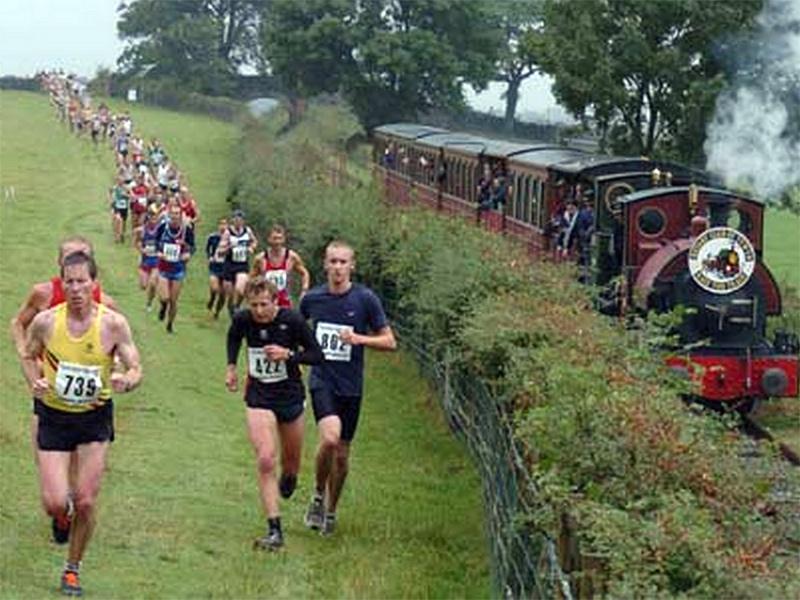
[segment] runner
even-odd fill
[[[93,301],[92,292],[96,276],[96,267],[92,258],[83,252],[75,252],[64,258],[61,272],[67,296],[66,303],[38,314],[30,326],[21,363],[41,418],[37,439],[38,463],[42,502],[47,513],[55,520],[54,539],[59,544],[70,542],[67,560],[61,579],[61,590],[68,595],[82,595],[79,577],[80,564],[95,525],[95,508],[109,443],[114,440],[112,392],[127,393],[139,384],[142,376],[138,351],[132,340],[129,326],[124,317]],[[68,471],[72,454],[78,456],[77,486],[69,493]],[[124,373],[111,373],[115,355],[126,369]]]
[[[297,312],[279,307],[277,303],[278,289],[270,282],[259,278],[248,281],[245,293],[250,308],[235,313],[227,337],[227,366],[225,380],[228,391],[235,392],[238,388],[237,359],[243,338],[247,341],[248,361],[248,374],[245,389],[246,416],[249,437],[256,455],[258,472],[258,482],[263,508],[268,520],[265,535],[255,541],[255,547],[277,551],[284,543],[280,517],[278,494],[287,499],[294,493],[300,464],[304,427],[303,415],[305,394],[299,364],[319,364],[322,360],[322,353],[306,323]],[[277,435],[281,442],[282,473],[278,484],[275,472]]]
[[[163,320],[167,315],[167,322],[166,329],[168,333],[174,333],[173,323],[177,312],[177,305],[181,290],[183,280],[186,274],[186,265],[195,249],[194,234],[192,230],[183,223],[181,209],[176,203],[168,208],[168,221],[161,224],[158,229],[157,234],[158,246],[159,294],[161,306],[159,313],[159,320]]]
[[[336,521],[336,508],[348,472],[349,454],[359,417],[363,385],[364,347],[387,351],[396,349],[396,341],[377,295],[369,288],[350,281],[355,265],[354,251],[346,242],[332,241],[326,248],[324,266],[327,278],[326,284],[311,289],[301,300],[300,311],[305,318],[312,320],[316,337],[326,360],[319,366],[312,367],[309,382],[318,431],[319,443],[316,458],[316,486],[305,519],[305,525],[326,535],[333,533]]]
[[[114,238],[116,243],[123,243],[124,239],[130,201],[129,193],[127,187],[121,177],[117,179],[115,185],[109,190],[109,198],[111,207]]]
[[[251,277],[262,275],[268,280],[274,283],[279,291],[278,301],[281,307],[291,308],[292,304],[289,294],[289,286],[288,273],[293,272],[299,275],[301,280],[301,298],[308,291],[310,284],[310,275],[299,255],[294,251],[285,247],[286,237],[285,229],[280,225],[275,224],[271,227],[267,235],[267,241],[268,247],[265,252],[259,253],[255,258]]]
[[[20,360],[24,356],[27,330],[36,315],[43,311],[63,303],[66,299],[63,282],[60,276],[56,276],[47,281],[34,284],[27,298],[11,321],[11,334]],[[80,236],[73,236],[63,240],[60,245],[57,263],[60,271],[64,258],[76,252],[82,252],[91,256],[93,252],[93,247],[87,239]],[[113,299],[102,291],[100,283],[96,281],[92,292],[94,301],[105,305],[113,310],[118,310]],[[36,448],[36,439],[38,431],[39,416],[34,405],[31,424],[31,437],[35,460],[37,459]],[[72,471],[72,481],[75,481],[75,464]]]
[[[156,291],[159,278],[159,261],[157,249],[158,245],[158,231],[161,223],[159,208],[152,204],[147,211],[147,218],[145,223],[135,229],[133,235],[136,247],[141,256],[139,268],[138,267],[140,289],[146,291],[146,303],[145,307],[148,312],[152,310],[152,304]]]
[[[220,243],[220,250],[226,254],[223,277],[225,293],[228,299],[228,306],[231,316],[241,303],[244,296],[244,292],[248,279],[249,263],[249,256],[254,253],[257,243],[257,239],[253,231],[245,222],[244,212],[237,209],[232,213],[232,223],[223,234]]]
[[[225,302],[225,294],[223,288],[224,255],[218,251],[221,238],[223,234],[228,228],[228,222],[226,218],[221,218],[218,223],[218,230],[210,234],[207,239],[205,249],[209,267],[209,299],[207,303],[207,310],[213,310],[214,318],[217,319],[222,308]]]

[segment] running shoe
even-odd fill
[[[290,499],[295,490],[297,483],[297,476],[294,474],[290,474],[282,473],[278,483],[281,497],[285,499]]]
[[[336,517],[334,513],[327,513],[324,518],[322,526],[320,529],[320,534],[324,536],[329,536],[333,534],[335,530],[336,526]]]
[[[320,530],[324,524],[325,514],[324,501],[324,497],[315,493],[312,498],[304,518],[305,525],[311,529]]]
[[[61,580],[61,590],[64,595],[71,596],[82,596],[82,588],[79,579],[79,575],[77,572],[69,570],[65,570],[62,575]]]
[[[284,540],[282,532],[275,528],[274,530],[270,531],[264,536],[256,539],[253,545],[254,549],[258,549],[270,551],[278,551],[284,544]]]
[[[69,540],[73,511],[73,507],[72,500],[69,498],[66,513],[57,517],[53,517],[52,522],[52,531],[53,541],[57,544],[66,544]]]

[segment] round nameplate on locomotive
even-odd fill
[[[692,277],[699,286],[712,293],[725,294],[738,290],[748,282],[755,268],[756,256],[752,245],[747,237],[737,230],[727,227],[716,227],[707,230],[697,237],[690,249],[688,257],[688,265]]]

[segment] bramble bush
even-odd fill
[[[800,597],[800,567],[797,560],[798,533],[790,512],[774,499],[773,488],[788,481],[797,488],[797,474],[788,473],[772,445],[760,444],[758,452],[742,457],[755,442],[743,439],[726,416],[701,414],[677,400],[683,385],[669,376],[645,335],[632,335],[622,323],[596,314],[586,288],[577,284],[570,269],[544,262],[529,263],[520,248],[461,219],[438,217],[424,210],[389,208],[380,203],[375,187],[361,185],[329,186],[327,177],[336,155],[324,142],[342,140],[357,132],[356,122],[339,110],[310,108],[308,121],[282,137],[276,137],[280,122],[251,123],[244,129],[234,202],[244,207],[260,230],[276,220],[288,227],[291,243],[305,255],[316,281],[322,280],[321,257],[328,240],[343,236],[357,249],[357,277],[381,292],[395,320],[403,323],[403,336],[424,347],[433,361],[453,360],[451,367],[484,383],[513,420],[514,432],[536,485],[535,497],[525,498],[532,509],[520,519],[519,526],[547,532],[552,538],[574,537],[582,556],[591,557],[603,579],[602,592],[615,597]]]

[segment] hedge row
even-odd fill
[[[796,555],[800,535],[795,504],[781,502],[775,490],[788,484],[799,490],[796,473],[788,473],[773,447],[742,439],[726,417],[701,415],[677,400],[678,385],[667,376],[652,346],[664,329],[646,321],[635,334],[592,311],[588,294],[565,269],[543,263],[529,264],[513,244],[462,221],[443,219],[421,209],[399,210],[382,205],[373,186],[330,187],[326,175],[335,154],[324,143],[348,137],[358,129],[354,118],[340,110],[311,108],[305,123],[283,138],[275,138],[280,122],[250,123],[243,132],[235,199],[261,228],[277,220],[288,227],[293,244],[318,268],[325,243],[336,236],[350,240],[357,250],[357,276],[382,292],[395,318],[403,322],[406,339],[425,344],[434,361],[455,356],[455,367],[486,384],[513,421],[515,434],[539,491],[524,504],[533,507],[519,519],[518,526],[546,532],[554,539],[570,539],[601,573],[604,591],[613,597],[800,597],[800,569]]]

